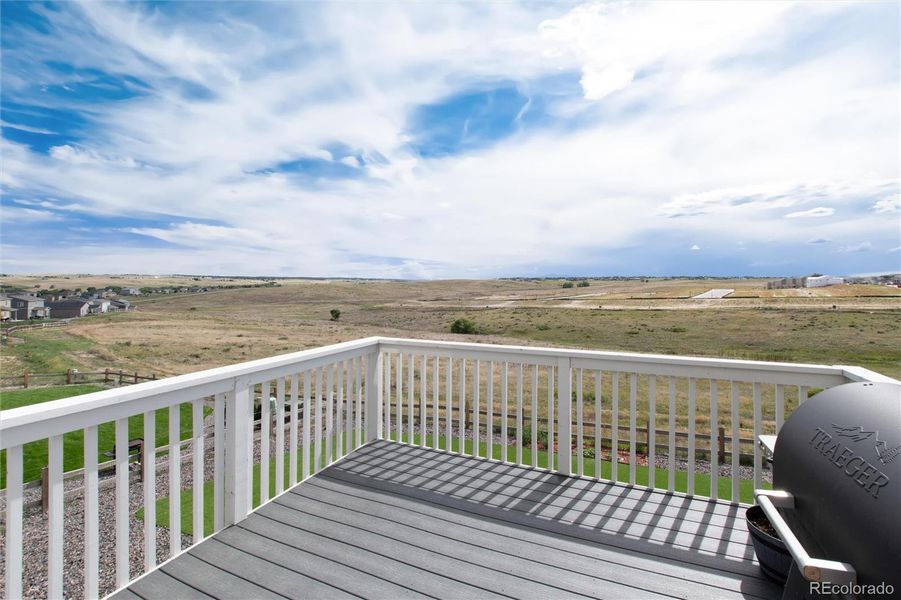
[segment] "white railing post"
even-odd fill
[[[366,434],[365,441],[368,442],[383,438],[382,418],[382,391],[383,379],[382,375],[383,363],[382,353],[377,350],[367,355],[365,388],[366,396],[365,420]]]
[[[557,362],[557,386],[558,394],[557,427],[558,433],[557,456],[557,472],[567,476],[572,474],[571,434],[572,426],[572,397],[571,374],[571,358],[559,358]]]
[[[234,388],[225,395],[226,442],[225,447],[225,508],[224,512],[225,526],[239,522],[249,514],[248,490],[250,470],[250,454],[248,450],[251,440],[248,422],[251,417],[250,404],[251,390],[246,377],[235,378]]]

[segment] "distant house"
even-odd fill
[[[121,293],[121,295],[132,296],[136,296],[141,295],[141,291],[137,288],[122,288]]]
[[[822,276],[811,276],[806,278],[805,287],[809,288],[824,287],[834,285],[844,285],[844,278],[833,276],[824,275]]]
[[[8,321],[12,319],[11,299],[5,295],[0,295],[0,320],[4,321]]]
[[[100,314],[109,312],[110,302],[112,301],[105,299],[95,299],[89,301],[89,314]]]
[[[8,296],[9,298],[11,307],[11,320],[15,321],[33,319],[42,319],[50,317],[50,309],[45,304],[44,299],[36,296],[24,294],[12,294]]]
[[[130,303],[126,300],[122,299],[113,299],[110,301],[109,310],[110,312],[121,311],[128,311],[130,307]]]
[[[55,318],[74,318],[83,317],[89,314],[90,310],[90,306],[89,302],[82,300],[62,300],[64,301],[48,302],[47,304]]]

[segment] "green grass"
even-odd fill
[[[104,387],[88,384],[35,388],[0,392],[0,410],[7,410],[44,402],[100,391]]]
[[[181,532],[186,535],[193,535],[193,494],[191,489],[181,491]],[[213,481],[205,481],[204,486],[204,535],[213,534]],[[169,527],[169,497],[161,497],[156,502],[156,524],[161,527]],[[705,497],[710,491],[710,475],[697,473],[695,477],[695,493]],[[743,479],[740,483],[739,495],[740,501],[748,504],[753,503],[753,481]],[[261,465],[255,465],[253,472],[253,507],[260,506],[260,479]],[[720,499],[731,500],[731,480],[720,478],[718,482],[718,494]],[[687,492],[688,473],[678,470],[675,477],[675,491]],[[636,481],[638,485],[648,485],[649,468],[636,465]],[[269,470],[269,497],[275,496],[275,461],[270,459]],[[619,463],[617,481],[628,482],[629,476],[629,465]],[[658,489],[667,485],[667,473],[657,468],[656,477],[656,485]],[[543,450],[538,452],[537,467],[547,468],[547,452]],[[611,466],[609,461],[602,461],[601,477],[610,480]],[[585,458],[585,473],[594,475],[595,459]],[[502,448],[496,443],[493,449],[493,458],[500,460]],[[472,455],[472,441],[466,440],[463,454]],[[526,464],[530,464],[531,450],[524,447],[523,457]],[[487,444],[481,441],[479,447],[480,456],[485,456],[487,452]],[[509,460],[515,460],[515,447],[511,446],[507,448]],[[451,450],[456,453],[460,448],[456,438],[451,441]],[[289,462],[286,455],[285,462],[285,477],[287,482],[289,471]],[[439,440],[439,447],[446,450],[446,439],[442,436]],[[302,449],[298,454],[298,468],[301,468]],[[138,518],[143,520],[143,508],[136,513]],[[426,436],[426,444],[430,446],[432,442],[432,436]],[[417,434],[414,438],[414,444],[418,444],[420,439]],[[574,470],[578,466],[574,456],[573,463]],[[764,483],[764,487],[769,488],[769,484]]]
[[[15,336],[25,339],[25,343],[12,345],[5,347],[4,352],[18,359],[24,368],[33,373],[61,373],[74,366],[80,368],[79,361],[72,360],[75,353],[83,353],[91,351],[96,344],[88,339],[60,329],[40,329],[36,330],[15,332]]]
[[[98,391],[104,388],[90,385],[77,385],[6,392],[2,393],[2,404],[3,410]],[[42,468],[48,465],[48,444],[46,439],[25,444],[23,455],[23,481],[27,482],[40,479]],[[63,435],[63,470],[68,471],[78,469],[84,466],[83,439],[83,429]],[[110,460],[104,453],[113,450],[115,445],[115,426],[113,422],[101,424],[98,428],[98,461],[104,462]],[[156,438],[155,442],[157,447],[168,443],[168,408],[156,411]],[[191,405],[182,404],[180,408],[180,439],[190,438],[192,427]],[[129,439],[143,438],[143,414],[129,418],[128,433]],[[6,489],[6,451],[1,451],[0,456],[0,489]]]

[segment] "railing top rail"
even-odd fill
[[[55,435],[165,407],[179,401],[186,401],[234,389],[236,380],[244,378],[248,384],[258,381],[261,374],[286,372],[293,366],[309,363],[347,352],[358,352],[377,348],[378,338],[371,337],[187,374],[128,386],[8,410],[0,411],[0,450]]]
[[[616,362],[629,362],[637,364],[661,364],[688,367],[720,368],[759,371],[764,370],[783,373],[836,376],[851,380],[846,374],[852,369],[862,381],[870,374],[873,378],[890,379],[868,370],[857,367],[836,366],[812,364],[699,357],[607,351],[582,350],[561,348],[535,347],[411,339],[389,338],[382,337],[378,339],[382,349],[398,351],[411,350],[429,351],[450,354],[472,354],[491,353],[521,356],[525,360],[536,357],[551,359],[562,358]]]
[[[379,349],[398,352],[414,352],[445,356],[528,362],[553,366],[559,359],[567,359],[573,367],[597,368],[666,375],[828,386],[851,381],[897,381],[859,367],[821,365],[618,352],[377,337],[361,339],[133,385],[4,411],[0,415],[0,449],[102,423],[233,389],[240,379],[248,385],[288,375],[296,371],[327,364],[336,357]]]

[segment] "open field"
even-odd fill
[[[173,375],[375,334],[583,348],[833,364],[857,364],[894,377],[901,377],[901,296],[847,297],[849,285],[808,291],[836,290],[833,296],[701,300],[677,299],[715,287],[733,287],[743,295],[766,292],[763,280],[665,280],[601,281],[584,288],[561,289],[559,281],[449,281],[431,282],[286,280],[277,287],[227,290],[134,298],[137,311],[79,319],[66,328],[20,332],[21,343],[3,347],[0,362],[4,374],[15,374],[26,368],[34,372],[108,368]],[[449,334],[449,323],[462,316],[475,322],[483,335],[463,336]],[[618,295],[618,300],[563,299],[562,293]],[[875,295],[898,289],[864,285]],[[341,309],[339,321],[330,320],[329,309]],[[758,307],[735,304],[748,301],[761,303]],[[626,300],[643,296],[654,296],[654,300]]]
[[[769,298],[763,307],[724,307],[723,300],[671,300],[698,305],[694,310],[670,310],[657,300],[640,307],[608,309],[554,306],[561,292],[595,293],[594,287],[624,296],[641,293],[686,295],[713,287],[755,288],[745,279],[713,284],[708,281],[605,281],[584,288],[561,289],[559,281],[511,281],[394,282],[390,281],[291,281],[277,287],[237,289],[135,298],[136,311],[83,318],[64,328],[16,332],[19,342],[1,348],[0,365],[4,374],[64,371],[70,367],[85,371],[109,369],[173,375],[265,357],[372,335],[454,340],[828,364],[858,365],[901,379],[901,298],[879,297],[879,308],[863,309],[857,305],[860,299],[838,295],[826,298],[827,305],[796,305],[794,299]],[[709,432],[709,384],[700,380],[695,424],[699,433]],[[648,377],[638,377],[638,427],[648,424]],[[763,386],[763,431],[774,431],[773,386]],[[687,428],[687,381],[677,382],[677,428]],[[749,389],[741,389],[740,422],[744,437],[753,420]],[[478,335],[456,335],[449,332],[450,323],[465,316],[483,332]],[[594,421],[593,374],[585,373],[585,420]],[[718,390],[720,425],[730,414],[729,391],[724,383]],[[610,374],[604,374],[602,423],[610,424]],[[789,388],[785,397],[787,414],[797,405],[797,390]],[[546,397],[544,373],[539,376],[538,398]],[[666,399],[663,384],[657,386],[659,408]],[[330,321],[329,310],[340,308],[340,319]],[[658,410],[658,427],[666,428],[663,411]],[[538,402],[539,417],[544,418],[544,402]],[[628,388],[626,378],[619,388],[624,395]],[[7,408],[4,392],[0,404]]]

